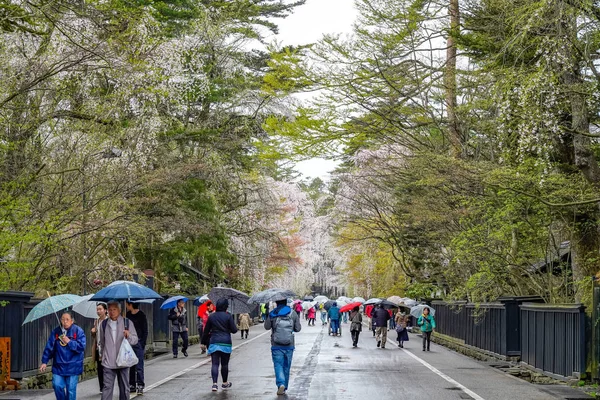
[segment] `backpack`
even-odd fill
[[[290,346],[293,342],[293,330],[294,322],[292,318],[290,313],[289,315],[277,317],[276,323],[274,325],[273,334],[272,336],[274,344],[285,346]]]

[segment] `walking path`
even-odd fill
[[[431,352],[422,352],[420,338],[413,334],[403,350],[389,340],[386,349],[378,349],[370,331],[363,331],[357,348],[353,348],[349,332],[349,324],[342,324],[343,336],[329,337],[326,326],[307,327],[303,320],[303,329],[296,337],[296,346],[288,395],[282,398],[293,399],[362,400],[367,399],[426,398],[438,400],[470,399],[479,400],[525,400],[590,399],[577,390],[564,387],[534,385],[503,373],[486,365],[432,343]],[[146,362],[146,392],[137,400],[191,399],[283,399],[277,396],[270,350],[269,332],[258,325],[251,328],[249,339],[241,339],[234,334],[234,348],[230,365],[230,377],[233,387],[225,391],[211,392],[210,357],[200,354],[199,346],[191,346],[188,351],[190,357],[173,359],[170,353]],[[0,400],[17,399],[55,399],[51,391],[0,392]],[[100,399],[97,380],[92,379],[80,383],[78,387],[78,400]],[[395,332],[391,330],[389,339],[395,339]]]

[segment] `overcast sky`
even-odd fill
[[[306,4],[297,8],[294,14],[285,19],[277,21],[280,33],[274,38],[283,45],[294,45],[310,43],[317,41],[326,33],[349,33],[356,16],[353,0],[307,0]],[[296,168],[305,176],[327,179],[329,174],[336,166],[335,161],[320,159],[313,159],[298,163]]]

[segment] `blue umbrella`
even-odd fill
[[[174,308],[177,304],[179,300],[183,300],[185,303],[188,299],[188,298],[184,296],[175,296],[171,297],[164,302],[161,306],[160,308],[163,309],[169,309]]]
[[[135,282],[125,281],[119,281],[112,284],[101,290],[90,299],[92,301],[100,301],[123,300],[133,301],[148,299],[161,299],[162,297],[153,290]]]
[[[68,308],[81,301],[81,296],[70,294],[64,294],[62,295],[53,296],[44,300],[31,309],[23,323],[24,324],[54,313],[55,314],[60,311]]]
[[[196,306],[199,306],[203,304],[204,303],[209,300],[208,296],[206,295],[202,295],[204,296],[197,297],[194,299],[194,303],[192,303]]]

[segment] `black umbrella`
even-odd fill
[[[336,301],[330,300],[325,303],[324,302],[324,307],[327,311],[334,305],[332,304]]]
[[[397,308],[400,307],[396,304],[387,300],[383,300],[380,302],[376,304],[378,305],[382,305],[384,309],[388,310],[393,308]]]
[[[249,313],[253,311],[256,307],[248,304],[250,297],[246,294],[238,290],[230,288],[219,287],[215,287],[209,292],[208,296],[211,301],[216,304],[218,300],[223,299],[227,299],[229,303],[228,311],[232,314],[237,313]]]
[[[304,297],[304,301],[313,301],[314,299],[314,297],[310,295],[308,295]]]
[[[248,303],[258,304],[267,303],[274,301],[286,300],[291,298],[295,298],[298,296],[290,290],[286,289],[276,288],[270,288],[255,294],[249,298]]]

